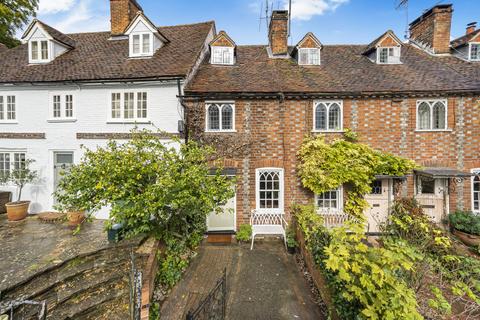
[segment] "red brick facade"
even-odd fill
[[[248,222],[249,214],[256,206],[256,169],[267,167],[284,168],[284,208],[288,218],[290,206],[296,203],[307,203],[313,200],[313,194],[302,187],[296,169],[298,161],[296,155],[305,135],[313,133],[313,99],[288,100],[274,99],[261,99],[249,100],[237,99],[235,103],[235,133],[205,133],[205,104],[201,101],[189,101],[188,106],[188,113],[190,137],[204,143],[214,145],[220,154],[231,160],[228,164],[237,166],[237,199],[236,204],[237,226]],[[361,142],[366,143],[374,148],[415,160],[419,165],[448,167],[468,171],[473,168],[480,168],[480,116],[480,97],[448,97],[448,127],[447,131],[427,132],[416,131],[416,110],[417,98],[399,98],[391,99],[381,98],[335,99],[343,101],[343,128],[350,128],[359,134]],[[450,185],[450,210],[471,208],[471,182],[467,180],[457,184],[452,181]],[[401,195],[413,196],[414,186],[413,177],[409,177]],[[325,133],[328,139],[339,137],[342,133]]]
[[[112,35],[122,35],[127,27],[136,15],[138,11],[142,11],[141,7],[138,4],[135,0],[110,0],[111,22],[111,31]]]
[[[288,11],[273,11],[272,18],[270,24],[269,34],[269,38],[270,48],[273,55],[286,55],[288,52]]]

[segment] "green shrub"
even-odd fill
[[[252,233],[252,229],[251,225],[247,224],[242,224],[236,234],[236,238],[238,241],[245,242],[251,240]]]
[[[286,232],[286,238],[287,246],[290,248],[296,248],[298,245],[296,238],[295,230],[291,227],[289,227]]]
[[[463,232],[474,235],[480,235],[480,217],[470,212],[458,211],[449,215],[449,220],[451,225],[456,229]]]

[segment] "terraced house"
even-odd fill
[[[52,209],[55,202],[52,196],[60,178],[60,173],[73,163],[78,162],[82,155],[81,145],[91,148],[105,144],[109,138],[128,139],[130,130],[135,127],[157,129],[180,136],[183,132],[183,109],[177,97],[185,85],[192,77],[215,33],[213,21],[188,25],[158,27],[144,14],[140,5],[134,0],[110,0],[111,30],[107,32],[65,34],[38,20],[33,21],[22,36],[23,44],[11,50],[0,45],[0,170],[7,171],[19,166],[25,158],[36,159],[35,169],[39,170],[41,178],[36,184],[27,186],[23,198],[31,200],[30,212],[35,213]],[[97,213],[100,218],[108,218],[108,211]]]
[[[316,195],[303,188],[297,173],[297,152],[306,134],[322,134],[331,140],[342,136],[347,128],[359,133],[360,141],[375,148],[414,160],[424,167],[405,177],[378,176],[367,198],[370,205],[368,212],[368,232],[378,232],[379,223],[387,216],[389,206],[394,198],[407,195],[416,197],[430,216],[438,222],[452,210],[461,209],[480,211],[480,180],[475,174],[480,172],[480,64],[479,60],[480,32],[473,23],[469,25],[465,35],[451,42],[450,32],[453,9],[451,5],[441,4],[432,8],[410,23],[409,41],[403,42],[391,31],[387,31],[367,45],[324,45],[314,33],[309,33],[295,46],[288,46],[288,11],[274,11],[271,18],[268,37],[270,42],[265,45],[239,45],[225,32],[220,32],[210,43],[210,55],[205,58],[194,79],[186,87],[184,100],[186,105],[189,137],[214,145],[225,158],[226,173],[238,177],[236,197],[226,206],[236,213],[208,217],[209,231],[233,231],[241,224],[248,223],[252,211],[289,213],[292,204],[315,201],[320,214],[324,214],[333,224],[342,219],[344,187]]]

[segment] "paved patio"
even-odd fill
[[[196,306],[199,302],[213,286],[222,273],[223,268],[227,267],[227,319],[324,319],[318,307],[314,302],[307,284],[296,264],[293,256],[286,253],[282,241],[270,240],[256,242],[254,250],[250,251],[247,245],[233,245],[225,246],[204,244],[200,249],[199,255],[193,260],[183,279],[172,291],[170,295],[161,308],[161,319],[184,319],[189,309]]]

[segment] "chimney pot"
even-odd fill
[[[289,15],[287,10],[276,10],[272,12],[271,20],[269,27],[269,43],[271,51],[274,56],[280,56],[288,54],[288,33]]]
[[[472,33],[476,30],[477,22],[472,22],[468,24],[467,23],[466,33],[467,35]]]

